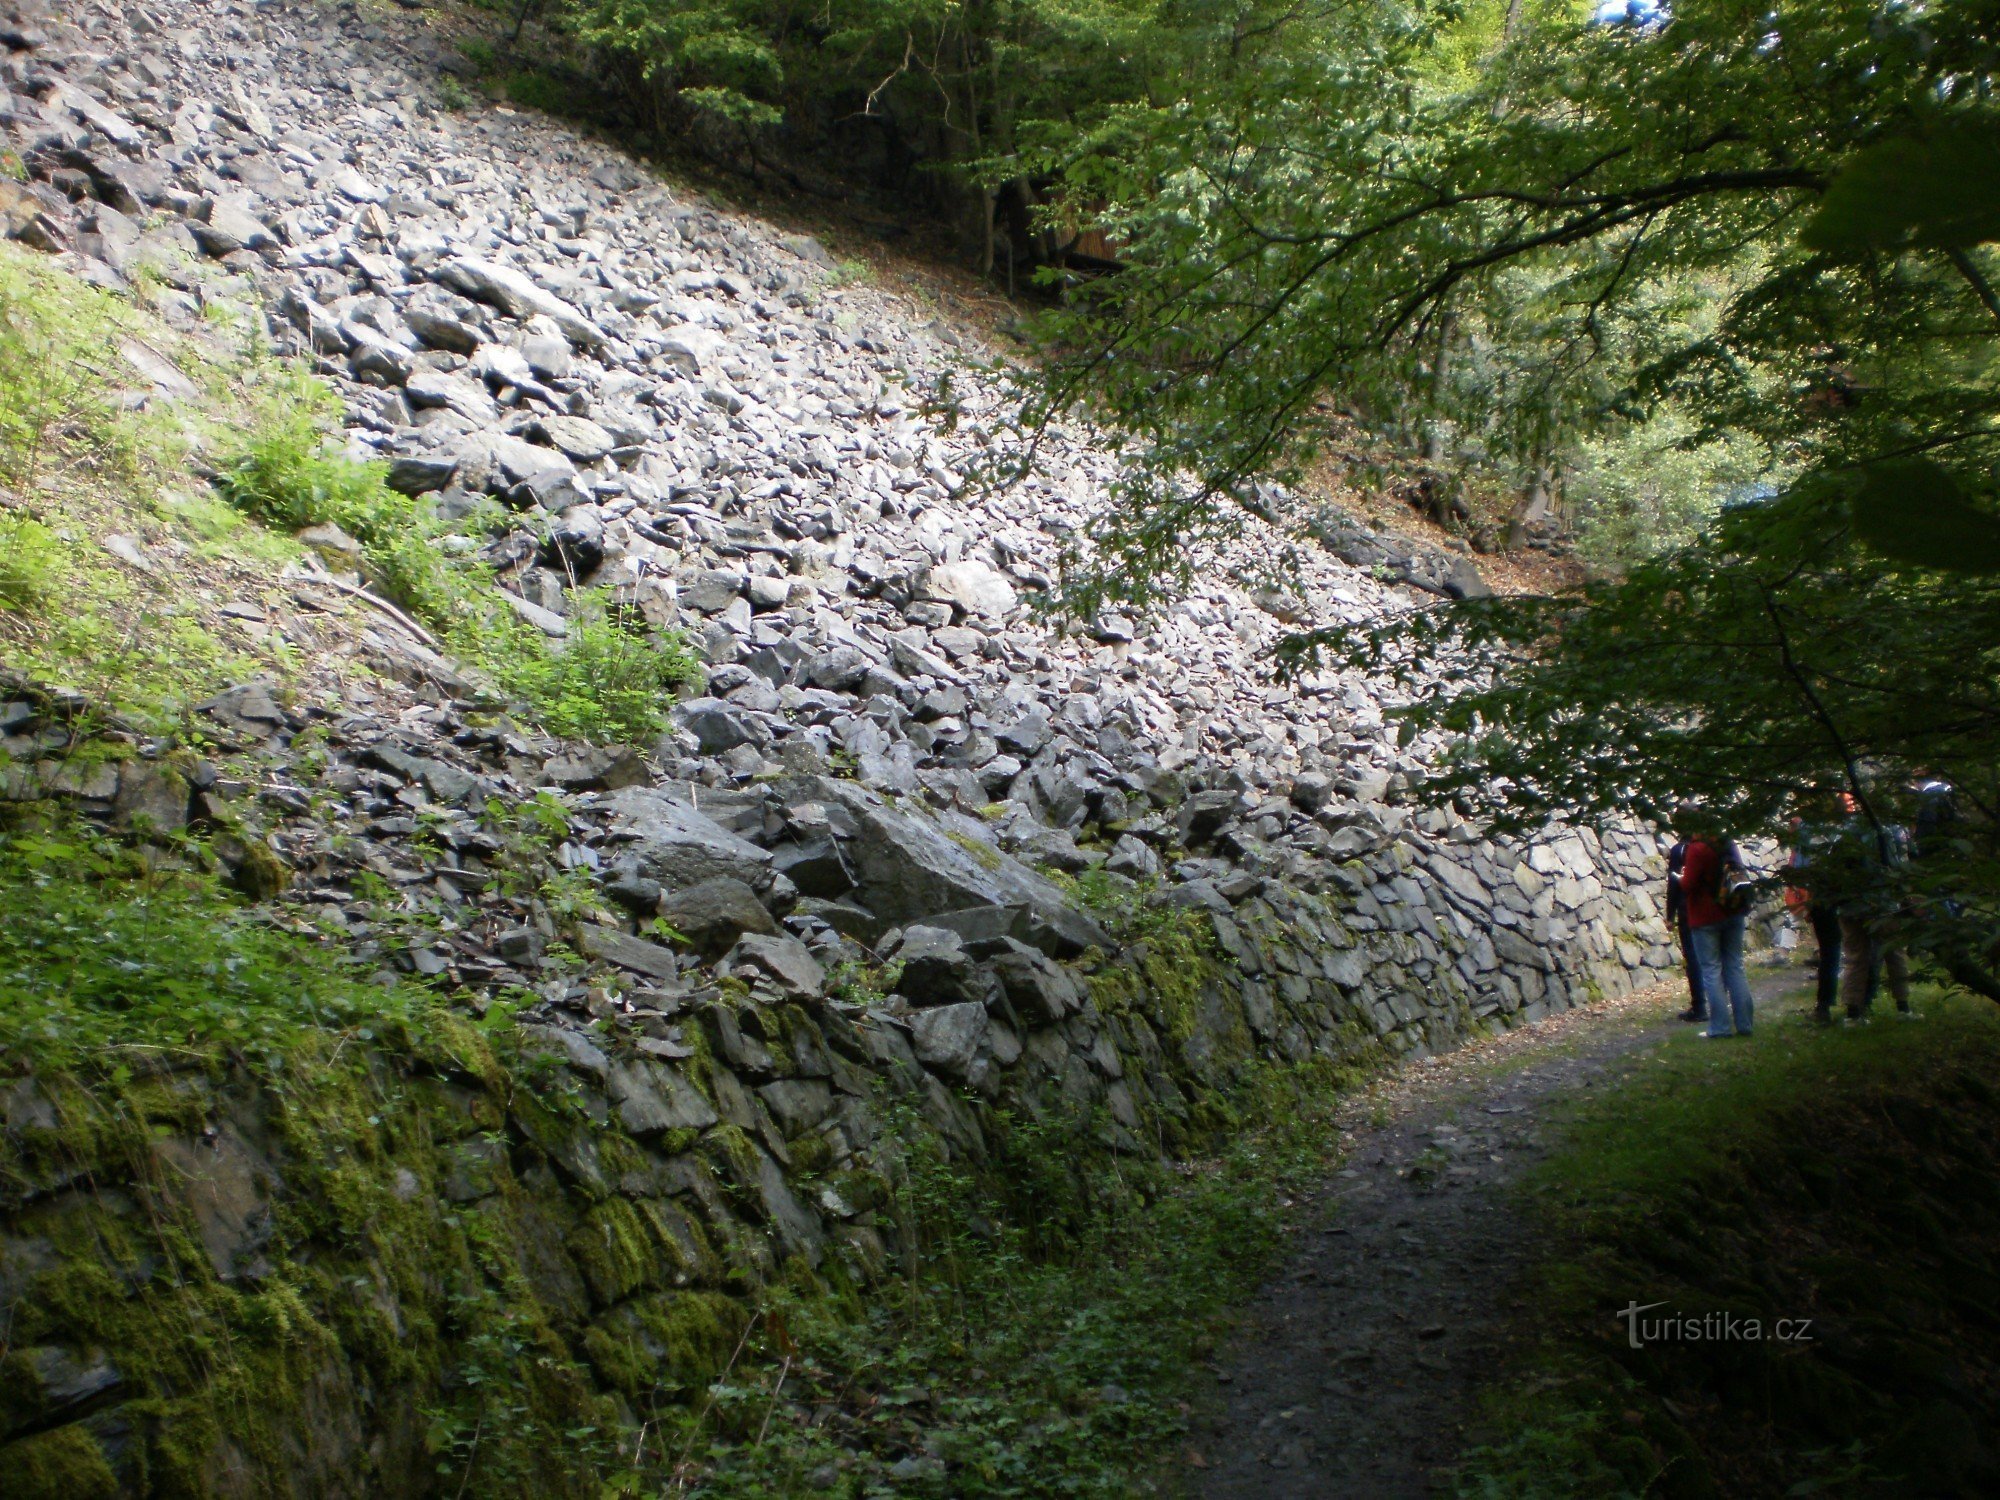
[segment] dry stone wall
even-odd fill
[[[558,1079],[561,1108],[431,1057],[382,1064],[420,1139],[360,1115],[338,1125],[370,1168],[349,1187],[407,1235],[317,1244],[304,1212],[327,1187],[292,1104],[207,1078],[164,1076],[162,1119],[208,1118],[178,1173],[107,1129],[81,1175],[59,1102],[30,1078],[4,1097],[13,1172],[0,1199],[0,1302],[53,1306],[45,1276],[77,1277],[80,1244],[143,1244],[154,1204],[191,1217],[221,1300],[263,1296],[270,1265],[317,1253],[374,1287],[428,1357],[403,1366],[317,1302],[330,1336],[285,1388],[319,1391],[314,1445],[253,1448],[255,1462],[316,1493],[407,1463],[425,1402],[452,1383],[444,1263],[481,1222],[488,1284],[528,1277],[525,1310],[591,1410],[706,1377],[747,1290],[795,1265],[838,1284],[866,1284],[899,1250],[883,1199],[909,1119],[968,1161],[1002,1149],[1001,1108],[1067,1121],[1117,1151],[1192,1152],[1226,1122],[1230,1094],[1254,1066],[1422,1052],[1648,981],[1671,961],[1656,902],[1657,843],[1641,829],[1564,829],[1512,844],[1411,800],[1435,743],[1399,748],[1384,719],[1387,685],[1340,669],[1275,686],[1258,663],[1289,617],[1358,619],[1476,584],[1459,560],[1380,543],[1370,570],[1271,529],[1205,560],[1199,587],[1160,617],[1052,630],[1030,608],[1116,472],[1086,429],[1053,433],[1042,477],[993,493],[967,479],[1010,436],[1000,393],[961,360],[990,352],[913,300],[851,278],[819,245],[673,190],[613,148],[528,113],[443,106],[439,68],[456,66],[419,17],[339,6],[165,1],[18,11],[0,31],[0,121],[30,180],[4,186],[8,232],[103,287],[144,293],[180,321],[247,305],[276,349],[310,360],[342,393],[350,447],[450,518],[498,498],[509,522],[479,540],[522,618],[561,638],[581,586],[602,587],[698,644],[708,681],[646,755],[558,744],[482,716],[457,673],[383,619],[356,645],[392,679],[367,703],[242,686],[206,705],[219,765],[134,736],[78,781],[60,755],[77,705],[20,680],[3,692],[7,797],[58,800],[100,821],[239,828],[238,881],[390,969],[487,997],[532,995],[511,1044]],[[95,1365],[82,1313],[42,1320],[0,1458],[80,1442],[128,1486],[166,1451],[133,1402],[166,1398],[114,1352]],[[484,811],[540,795],[561,808],[563,833],[535,856],[587,883],[592,909],[571,921],[493,877],[510,855]],[[306,567],[270,607],[269,630],[337,604],[340,583]],[[394,927],[355,895],[365,871],[422,922]],[[923,415],[947,370],[958,395],[951,423]],[[144,400],[174,400],[171,383],[134,367]],[[131,1278],[105,1294],[142,1308],[152,1292]]]

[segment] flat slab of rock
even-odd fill
[[[677,1129],[706,1129],[720,1119],[714,1107],[677,1071],[662,1063],[633,1061],[617,1063],[610,1068],[607,1080],[608,1093],[617,1106],[620,1124],[634,1136],[643,1137]]]
[[[1018,606],[1018,591],[1006,577],[988,564],[972,559],[933,566],[925,575],[919,592],[921,598],[951,604],[968,614],[999,620],[1009,615]]]
[[[714,330],[692,324],[682,324],[668,330],[661,342],[661,361],[687,375],[699,376],[716,361],[727,346],[726,338]]]
[[[521,320],[539,314],[549,317],[573,343],[592,348],[602,347],[606,339],[601,329],[574,306],[536,284],[527,274],[496,262],[469,257],[458,257],[444,263],[434,274],[436,279],[479,301],[486,302]]]
[[[607,927],[584,927],[579,936],[579,946],[586,955],[659,980],[669,981],[678,977],[678,962],[672,951],[659,945]]]
[[[648,787],[631,786],[612,792],[605,802],[612,813],[612,837],[634,854],[644,874],[673,889],[725,876],[753,887],[767,882],[771,856],[692,808]]]
[[[727,951],[744,935],[774,935],[779,930],[772,916],[749,885],[734,877],[721,876],[665,893],[660,904],[660,917],[698,949],[713,955]]]
[[[787,935],[751,935],[742,937],[724,958],[718,972],[729,974],[755,973],[770,981],[783,993],[794,999],[816,999],[824,992],[826,977],[824,969],[803,944]]]
[[[1058,887],[968,831],[956,842],[936,822],[895,809],[849,783],[827,782],[823,800],[844,802],[856,816],[857,832],[846,844],[847,859],[855,874],[861,904],[885,920],[906,923],[970,907],[1022,905],[1028,907],[1038,946],[1047,945],[1060,956],[1071,956],[1093,945],[1109,951],[1112,942],[1095,921],[1074,909]]]
[[[617,439],[596,422],[580,416],[541,416],[536,425],[551,445],[579,463],[592,463],[610,453],[618,444]]]
[[[277,241],[268,226],[253,214],[238,205],[217,201],[208,209],[205,219],[191,222],[188,227],[205,252],[217,258],[243,249],[258,250],[275,245]]]

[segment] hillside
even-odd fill
[[[1561,828],[1506,843],[1404,796],[1440,743],[1396,744],[1388,683],[1343,670],[1276,685],[1262,658],[1291,620],[1368,618],[1472,585],[1461,561],[1353,527],[1332,550],[1256,520],[1160,618],[1063,623],[1035,609],[1119,472],[1110,444],[1082,426],[1047,434],[1037,477],[986,482],[1018,442],[982,337],[793,234],[711,203],[554,121],[447,90],[426,18],[394,8],[165,1],[16,10],[0,29],[9,382],[0,738],[10,841],[0,1279],[12,1321],[0,1461],[35,1493],[202,1492],[593,1493],[619,1452],[655,1473],[736,1355],[790,1369],[777,1291],[852,1309],[919,1261],[925,1222],[905,1196],[927,1160],[967,1175],[950,1211],[1032,1226],[1047,1206],[1001,1191],[1026,1161],[1156,1163],[1196,1156],[1286,1108],[1274,1084],[1432,1050],[1648,982],[1668,964],[1650,834]],[[868,1462],[956,1485],[894,1433]],[[206,996],[184,1028],[159,995]]]

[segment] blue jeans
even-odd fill
[[[1753,1026],[1753,1000],[1742,960],[1748,913],[1727,917],[1723,922],[1694,929],[1692,936],[1701,971],[1703,989],[1709,1004],[1709,1032],[1710,1036],[1749,1035]]]

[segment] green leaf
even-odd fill
[[[1929,460],[1906,460],[1870,466],[1850,504],[1856,531],[1873,548],[1888,558],[1947,571],[1979,573],[2000,572],[2000,516],[1976,503],[1951,473]]]
[[[1835,177],[1818,212],[1799,236],[1807,248],[1844,255],[1896,248],[1959,249],[2000,239],[2000,123],[1983,116],[1947,122],[1923,133],[1879,142],[1852,154]]]

